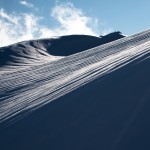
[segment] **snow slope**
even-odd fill
[[[9,71],[13,69],[24,69],[24,67],[28,67],[33,66],[36,64],[40,64],[52,61],[54,61],[63,57],[66,56],[80,52],[112,41],[125,37],[119,32],[114,32],[107,35],[99,37],[92,36],[86,35],[71,35],[47,39],[43,39],[28,41],[26,41],[18,43],[5,47],[0,48],[0,70]]]
[[[106,44],[53,61],[46,61],[40,64],[17,70],[11,72],[2,71],[0,75],[0,140],[2,149],[37,149],[70,150],[80,149],[84,150],[99,149],[106,149],[110,150],[117,149],[150,149],[149,139],[150,131],[149,127],[150,123],[149,118],[150,113],[149,109],[150,103],[150,58],[150,29],[143,32]]]

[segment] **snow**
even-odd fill
[[[90,49],[86,51],[69,56],[58,60],[53,62],[47,61],[43,58],[45,62],[38,64],[35,62],[33,66],[17,71],[16,70],[8,73],[3,71],[0,76],[0,107],[0,122],[7,121],[5,120],[11,119],[15,120],[15,116],[22,115],[23,117],[22,113],[29,113],[64,95],[92,81],[120,68],[136,59],[145,55],[149,54],[150,42],[150,30],[144,32],[112,42],[107,44]]]
[[[56,59],[49,59],[54,56],[47,53],[46,48],[44,54],[40,55],[37,50],[39,45],[32,51],[28,55],[35,59],[25,58],[26,66],[22,58],[16,62],[16,67],[10,59],[10,63],[1,67],[0,76],[0,140],[2,149],[53,149],[58,150],[62,149],[69,150],[80,149],[84,150],[93,149],[129,150],[136,149],[149,149],[150,121],[149,123],[150,108],[150,67],[150,29],[143,32],[127,37],[118,40],[107,44],[95,47],[79,53],[64,57],[59,57]],[[39,56],[38,61],[34,54]]]

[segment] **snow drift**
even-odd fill
[[[31,66],[44,63],[57,60],[65,56],[71,55],[100,45],[119,39],[125,37],[119,32],[114,32],[105,36],[97,37],[85,35],[73,35],[58,37],[47,39],[34,40],[30,41],[26,41],[15,44],[5,47],[0,48],[0,70],[10,71],[8,70],[12,69],[21,69],[25,67]]]
[[[0,75],[0,133],[1,149],[36,149],[73,150],[80,149],[84,150],[99,149],[117,150],[124,149],[150,149],[149,141],[150,129],[149,130],[150,123],[149,119],[150,111],[150,67],[150,30],[149,30],[127,37],[71,55],[52,61],[47,61],[31,66],[26,67],[19,70],[13,70],[12,72],[2,71]]]

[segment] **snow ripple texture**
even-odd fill
[[[100,46],[69,56],[63,58],[55,61],[51,61],[40,64],[36,64],[33,66],[26,67],[20,70],[12,70],[12,72],[2,71],[0,73],[0,123],[7,121],[17,121],[17,119],[21,118],[28,114],[58,98],[86,84],[96,79],[104,76],[141,57],[145,55],[149,56],[150,48],[150,30],[148,30],[125,38]]]

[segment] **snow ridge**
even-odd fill
[[[98,78],[103,77],[108,74],[122,67],[143,56],[149,55],[150,51],[150,30],[148,30],[129,37],[126,37],[116,41],[100,46],[90,49],[86,51],[82,52],[59,59],[55,61],[46,61],[39,64],[35,64],[27,68],[25,67],[20,70],[13,70],[10,72],[4,71],[0,72],[0,123],[7,121],[17,121],[17,119],[23,117],[56,99],[84,85]]]

